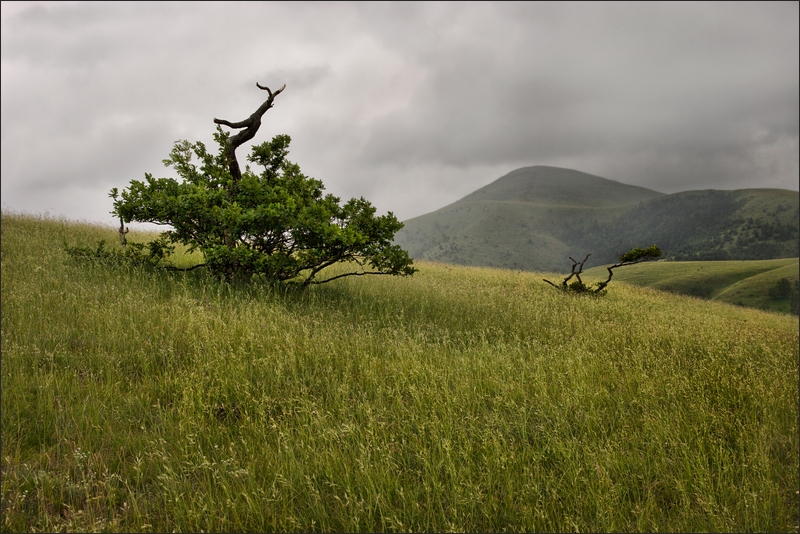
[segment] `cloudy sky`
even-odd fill
[[[532,165],[562,166],[668,193],[693,189],[781,188],[798,190],[799,45],[797,3],[395,3],[50,3],[2,2],[2,210],[64,216],[70,219],[113,223],[108,191],[145,175],[176,176],[161,164],[177,139],[213,143],[214,117],[238,122],[251,114],[267,96],[254,85],[288,86],[264,117],[255,143],[284,132],[292,137],[290,159],[342,199],[362,196],[404,220],[439,208],[517,168]],[[238,151],[240,162],[250,149]]]

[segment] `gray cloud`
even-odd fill
[[[667,192],[689,189],[763,187],[798,188],[799,39],[797,3],[334,3],[76,3],[2,3],[2,193],[4,209],[49,210],[72,218],[110,221],[107,191],[149,173],[171,175],[160,163],[178,138],[212,143],[213,117],[242,120],[263,100],[254,83],[288,86],[267,116],[256,143],[282,132],[293,136],[291,158],[340,197],[362,196],[406,219],[440,207],[518,167],[539,164],[563,166]]]

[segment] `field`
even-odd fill
[[[623,282],[671,292],[711,299],[738,305],[781,312],[789,314],[789,299],[772,300],[768,291],[783,277],[793,282],[799,279],[800,265],[797,257],[771,260],[665,262],[643,263],[615,269],[612,283]],[[607,278],[607,270],[603,267],[595,267],[584,272],[586,281],[603,280]]]
[[[798,531],[798,321],[793,317],[615,283],[604,298],[562,294],[540,280],[545,274],[420,263],[413,278],[368,277],[341,280],[300,293],[258,283],[226,285],[199,272],[164,273],[74,261],[63,252],[63,243],[89,245],[101,238],[115,244],[116,230],[13,214],[2,214],[2,531],[110,530],[115,531],[501,531]]]

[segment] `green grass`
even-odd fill
[[[542,274],[421,263],[414,278],[344,279],[299,293],[257,284],[225,285],[198,273],[162,273],[72,261],[60,243],[88,245],[102,237],[114,244],[116,230],[3,213],[2,226],[2,531],[110,530],[115,531],[390,531],[536,531],[797,531],[798,493],[798,324],[796,318],[614,283],[604,298],[565,295],[540,281]]]
[[[782,259],[740,261],[670,262],[664,261],[643,263],[615,269],[612,283],[623,282],[681,294],[697,296],[743,306],[789,313],[789,299],[772,300],[769,295],[769,290],[782,278],[786,278],[793,282],[798,279],[800,268],[799,258],[786,258]],[[585,271],[586,282],[604,279],[608,276],[606,267],[596,267]]]

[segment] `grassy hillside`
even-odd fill
[[[789,299],[774,300],[770,298],[769,291],[780,278],[786,278],[793,282],[800,276],[800,264],[796,258],[769,260],[685,262],[655,262],[639,264],[616,269],[612,282],[623,282],[681,294],[717,300],[732,304],[789,313]],[[605,267],[596,267],[585,271],[584,281],[603,280],[608,276]]]
[[[562,270],[570,265],[568,257],[593,253],[588,266],[614,262],[616,255],[632,247],[658,244],[667,257],[680,260],[766,259],[800,256],[800,195],[794,191],[762,189],[730,191],[692,191],[667,195],[575,171],[550,167],[527,167],[513,172],[442,209],[407,221],[395,240],[414,257],[462,265],[489,266],[525,270]]]
[[[61,242],[87,245],[102,237],[115,243],[116,230],[3,214],[2,230],[2,527],[3,531],[71,530],[154,531],[389,530],[796,531],[798,498],[798,324],[795,318],[619,284],[604,299],[565,295],[540,281],[542,274],[421,263],[414,278],[345,279],[298,294],[259,284],[225,285],[198,273],[163,273],[75,262],[62,253]]]

